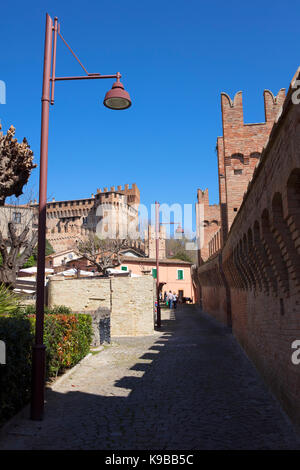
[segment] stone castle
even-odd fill
[[[197,301],[205,311],[230,328],[269,386],[296,425],[300,425],[300,366],[292,363],[293,342],[300,339],[300,106],[293,103],[293,95],[297,89],[297,81],[300,77],[300,67],[291,83],[287,95],[282,88],[276,97],[268,90],[264,91],[265,123],[245,124],[243,118],[242,93],[238,92],[233,101],[225,93],[221,93],[221,105],[223,128],[223,136],[217,138],[219,189],[219,205],[209,206],[208,190],[198,190],[196,205],[204,204],[204,220],[198,220],[202,230],[197,233],[205,235],[199,241],[198,264],[193,271],[193,280],[196,291]]]
[[[116,216],[116,234],[122,233],[123,229],[122,225],[132,223],[138,227],[138,208],[140,201],[140,191],[134,182],[131,189],[127,183],[124,187],[120,186],[102,189],[97,189],[96,194],[92,194],[91,197],[83,199],[58,201],[53,200],[47,203],[47,238],[53,247],[57,252],[73,248],[78,239],[83,238],[93,231],[95,233],[97,227],[99,232],[99,223],[103,217],[107,216],[107,212],[112,206]],[[100,227],[100,232],[108,230],[107,223]],[[138,243],[136,240],[136,247],[139,248]]]
[[[47,203],[47,232],[46,236],[56,253],[74,249],[77,241],[86,237],[91,233],[96,233],[96,228],[98,235],[104,234],[108,229],[108,224],[104,223],[99,226],[99,224],[113,207],[114,212],[115,232],[117,237],[124,233],[127,239],[127,229],[130,224],[133,229],[137,230],[139,226],[139,217],[138,210],[140,202],[140,192],[136,184],[132,183],[131,189],[128,184],[121,186],[99,189],[88,198],[83,199],[56,201],[55,199]],[[149,225],[144,234],[144,240],[138,239],[133,239],[129,240],[129,246],[139,254],[151,258],[155,258],[156,254],[155,241],[155,227]],[[166,258],[166,235],[164,226],[160,226],[159,237],[159,258]],[[36,202],[30,205],[34,208],[38,205]]]

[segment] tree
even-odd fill
[[[45,252],[45,256],[47,256],[54,253],[55,251],[50,242],[46,239]],[[37,261],[38,253],[38,247],[37,244],[33,251],[33,257],[35,261]]]
[[[0,124],[0,206],[3,206],[7,197],[14,195],[17,197],[24,193],[22,191],[24,186],[28,181],[31,172],[37,165],[33,164],[33,153],[25,137],[22,143],[18,143],[17,139],[14,138],[15,133],[15,129],[12,125],[5,136],[1,131],[2,127]]]
[[[185,261],[192,263],[194,263],[193,262],[190,256],[189,256],[187,251],[180,251],[176,252],[176,255],[170,257],[173,259],[177,259]]]
[[[121,239],[101,239],[91,233],[86,240],[82,240],[78,242],[75,248],[76,253],[86,259],[96,267],[97,271],[106,275],[108,274],[108,268],[115,268],[121,264],[121,251],[128,246],[127,240]]]
[[[184,236],[179,238],[171,238],[166,240],[166,248],[167,258],[177,259],[181,259],[181,260],[190,262],[196,264],[196,256],[197,254],[195,250],[186,250],[186,244],[192,241],[188,237]]]
[[[6,240],[3,236],[2,232],[0,230],[0,250],[2,258],[2,263],[0,266],[0,282],[12,288],[15,286],[18,271],[26,262],[32,254],[34,248],[37,242],[37,230],[33,231],[31,235],[29,235],[30,228],[26,226],[19,235],[15,225],[11,220],[8,224],[8,234]]]
[[[21,144],[14,137],[15,133],[15,129],[12,125],[5,136],[0,131],[0,207],[0,252],[1,256],[0,273],[0,282],[11,288],[15,287],[17,274],[19,270],[26,262],[32,254],[37,241],[37,230],[34,230],[32,222],[36,210],[28,205],[21,206],[17,204],[12,204],[5,207],[5,202],[8,197],[14,195],[18,198],[23,192],[23,188],[27,183],[32,170],[36,166],[33,162],[33,154],[25,138]]]

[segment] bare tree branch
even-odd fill
[[[91,234],[86,240],[78,242],[75,248],[76,253],[81,256],[87,260],[96,267],[97,271],[102,273],[106,275],[109,268],[114,268],[120,265],[122,260],[121,251],[128,246],[128,241],[123,239],[118,239],[114,240],[110,239],[100,239],[95,235]]]

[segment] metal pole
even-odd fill
[[[32,362],[32,385],[31,408],[31,419],[40,420],[43,418],[44,406],[45,370],[45,346],[43,342],[44,318],[44,288],[45,266],[45,248],[46,226],[47,179],[48,142],[49,124],[50,84],[52,40],[52,20],[47,13],[46,18],[45,47],[44,52],[44,63],[42,101],[41,130],[40,163],[39,204],[38,243],[38,257],[37,270],[36,293],[36,319],[35,342],[33,347]]]
[[[159,288],[159,204],[156,200],[155,205],[155,218],[156,244],[156,280],[157,300],[157,327],[161,328],[161,313],[160,309]]]

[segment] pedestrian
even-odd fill
[[[173,300],[173,295],[171,291],[172,290],[170,290],[167,296],[168,301],[169,305],[170,310],[172,308]]]
[[[174,291],[173,296],[173,304],[175,310],[177,306],[177,301],[178,297],[176,293]]]

